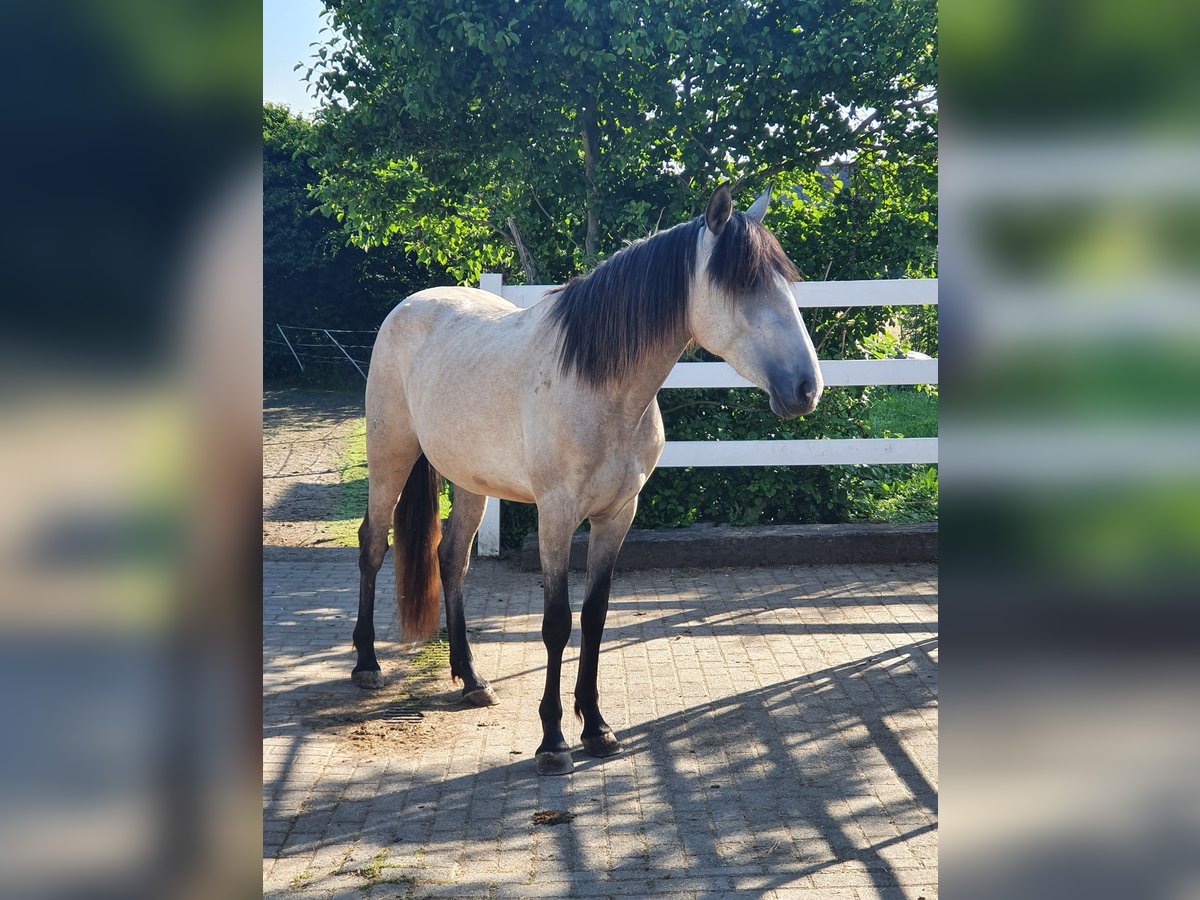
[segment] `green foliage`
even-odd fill
[[[881,360],[905,358],[914,348],[913,341],[918,342],[921,347],[930,347],[936,355],[938,339],[937,307],[898,308],[896,317],[880,331],[860,338],[858,345],[865,358]],[[912,388],[919,394],[925,394],[936,397],[939,391],[936,384],[922,384]]]
[[[316,177],[303,150],[319,127],[278,104],[263,104],[263,319],[267,339],[278,339],[274,324],[329,328],[375,329],[397,300],[437,279],[439,274],[423,269],[398,248],[376,248],[369,251],[347,246],[342,230],[316,212],[308,191]],[[264,375],[267,381],[361,388],[362,378],[347,363],[310,361],[304,374],[300,373],[287,347],[268,342],[264,346]],[[369,335],[360,335],[360,344],[369,344]],[[355,349],[365,359],[366,348]]]
[[[901,161],[894,154],[889,159],[871,151],[860,153],[852,164],[840,168],[836,177],[812,171],[781,174],[778,183],[779,200],[772,207],[768,223],[807,281],[936,277],[937,191],[936,146]],[[805,318],[821,359],[862,358],[861,342],[886,329],[899,315],[903,321],[908,312],[888,307],[807,310]],[[929,307],[921,322],[932,318],[932,354],[936,353],[936,307]],[[918,350],[930,345],[926,339]]]
[[[934,306],[918,306],[902,309],[899,318],[901,333],[909,348],[926,354],[937,358],[939,348],[938,325],[938,308]]]
[[[856,520],[901,523],[933,520],[938,517],[938,471],[936,466],[857,466],[852,473],[856,481],[851,490],[853,499],[851,516]],[[938,399],[935,391],[909,387],[872,388],[867,425],[870,436],[875,438],[898,437],[936,437],[938,433]]]
[[[269,270],[307,275],[335,257],[342,242],[323,221],[310,215],[313,205],[307,193],[313,174],[304,160],[297,160],[296,156],[312,133],[313,125],[308,120],[292,114],[286,106],[269,103],[263,105],[264,247],[264,266]]]
[[[876,438],[895,437],[936,437],[938,433],[938,399],[936,394],[907,387],[872,389],[867,426],[869,435]]]
[[[858,516],[860,520],[894,523],[908,523],[935,520],[938,516],[938,472],[936,466],[882,466],[878,467],[866,467],[857,496]]]
[[[501,503],[501,548],[507,550],[520,547],[526,536],[536,531],[538,526],[537,507],[531,504],[510,503]]]
[[[793,522],[828,522],[844,520],[850,511],[848,471],[835,467],[740,467],[713,469],[657,469],[642,492],[636,527],[679,527],[699,521],[727,522],[735,525]],[[742,390],[673,390],[660,395],[666,434],[670,440],[752,440],[857,437],[866,436],[864,392],[856,389],[832,388],[827,391],[817,411],[802,419],[783,420],[770,411],[765,394]]]
[[[853,203],[838,203],[835,217],[849,230],[865,223],[880,233],[878,242],[861,231],[841,245],[815,246],[822,257],[804,270],[824,272],[833,250],[843,261],[832,277],[875,265],[902,275],[914,261],[897,246],[913,194],[934,189],[937,106],[928,102],[937,73],[935,2],[836,3],[829,0],[798,4],[785,0],[714,6],[699,0],[512,2],[504,0],[454,0],[397,6],[386,0],[341,0],[327,5],[328,34],[305,75],[326,104],[311,146],[319,205],[360,246],[400,243],[421,262],[440,265],[453,278],[470,283],[486,268],[504,268],[510,279],[516,262],[508,220],[513,219],[547,282],[565,280],[629,239],[696,213],[718,180],[760,189],[770,177],[794,181],[840,153],[874,160]],[[924,245],[929,227],[907,231],[912,246]]]
[[[851,163],[827,167],[823,172],[807,166],[778,175],[775,182],[780,201],[772,205],[769,224],[807,281],[933,277],[936,269],[937,229],[937,171],[936,142],[910,148],[911,154],[894,149],[886,155],[870,149],[858,152]]]

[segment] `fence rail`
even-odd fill
[[[658,467],[698,467],[815,465],[910,464],[938,462],[938,438],[723,441],[667,441]],[[795,283],[791,288],[799,308],[841,308],[938,305],[937,279],[887,280]],[[938,383],[937,359],[892,359],[886,360],[823,360],[820,365],[827,386],[909,385]],[[676,364],[662,388],[744,388],[753,386],[724,362]],[[505,285],[500,274],[483,274],[479,286],[525,309],[536,304],[553,285]],[[481,556],[498,556],[500,548],[500,503],[490,497],[478,538],[478,551]]]

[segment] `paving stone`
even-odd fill
[[[784,900],[936,896],[937,835],[936,572],[933,566],[849,566],[619,572],[615,578],[600,667],[601,706],[626,749],[605,761],[577,754],[575,775],[540,779],[533,771],[532,752],[541,738],[536,711],[544,683],[540,579],[500,561],[473,561],[465,599],[477,664],[503,701],[489,710],[464,707],[448,677],[433,684],[421,718],[395,726],[394,739],[352,741],[347,723],[322,718],[324,713],[363,710],[364,725],[390,729],[371,705],[376,698],[406,693],[402,663],[418,651],[399,643],[387,563],[378,582],[377,647],[388,684],[380,695],[360,691],[348,682],[354,658],[348,642],[357,606],[357,568],[352,554],[316,550],[264,563],[264,891],[299,897],[664,897],[761,896]],[[583,577],[571,574],[576,626],[562,666],[563,731],[578,749],[578,725],[570,711],[579,655],[578,611]],[[550,809],[575,814],[563,824],[533,824],[534,813]],[[371,882],[361,873],[379,861],[384,879]]]

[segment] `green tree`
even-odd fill
[[[376,329],[391,307],[410,292],[448,279],[445,273],[422,268],[399,247],[370,250],[349,246],[339,225],[316,213],[309,189],[317,178],[305,149],[319,127],[280,104],[263,105],[263,233],[264,329],[269,340],[278,340],[277,323],[313,328]],[[362,380],[355,370],[340,361],[334,348],[314,352],[314,356],[332,356],[308,366],[302,379],[288,348],[268,342],[264,354],[264,373],[267,378],[357,384]],[[369,335],[358,335],[357,344],[370,344]],[[369,351],[360,345],[354,351],[362,359]]]
[[[323,218],[311,215],[314,205],[309,195],[310,186],[315,179],[306,157],[298,158],[315,127],[310,121],[291,112],[287,106],[267,102],[263,107],[264,249],[264,268],[268,274],[306,276],[325,265],[336,256],[345,241]]]
[[[315,195],[356,244],[369,247],[399,240],[423,262],[439,265],[465,283],[487,268],[515,268],[514,232],[521,234],[545,280],[560,280],[619,247],[621,241],[694,213],[702,197],[720,179],[760,190],[768,178],[815,170],[819,163],[839,155],[883,152],[894,163],[928,154],[935,142],[936,10],[934,2],[879,2],[700,0],[513,2],[506,0],[451,0],[402,6],[383,0],[328,0],[329,35],[306,75],[326,104],[313,157],[322,176]]]

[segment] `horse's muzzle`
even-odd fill
[[[778,416],[787,419],[808,415],[816,409],[824,388],[817,379],[804,378],[793,384],[790,389],[781,390],[773,384],[769,385],[768,392],[771,410]]]

